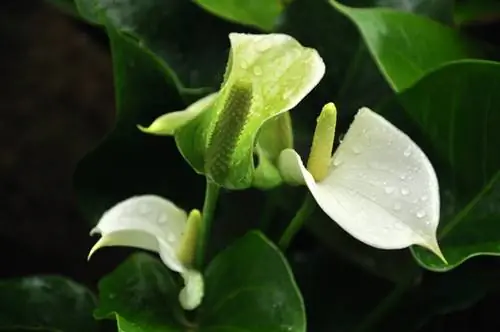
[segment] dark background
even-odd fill
[[[0,272],[0,279],[37,274],[61,274],[83,283],[94,289],[99,278],[118,262],[107,255],[99,256],[95,262],[87,263],[86,256],[94,240],[88,236],[90,226],[78,211],[72,185],[72,175],[78,161],[97,144],[111,128],[114,116],[113,83],[110,56],[105,35],[70,17],[42,1],[31,0],[2,0],[0,7],[0,222],[0,251],[3,257]],[[493,294],[472,308],[450,315],[439,317],[421,331],[500,331],[498,312],[500,300],[497,294]],[[500,28],[494,21],[470,27],[470,32],[490,41],[500,42]]]

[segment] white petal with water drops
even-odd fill
[[[166,266],[172,270],[181,273],[186,283],[186,287],[180,294],[181,305],[187,305],[186,309],[192,309],[200,303],[203,295],[203,284],[197,272],[191,270],[182,263],[177,254],[179,249],[183,243],[188,217],[185,211],[181,209],[171,202],[161,197],[153,195],[143,195],[129,198],[117,204],[103,214],[96,227],[92,229],[91,234],[101,234],[102,236],[93,247],[89,254],[89,259],[97,249],[108,246],[126,246],[153,251],[159,254],[161,259]]]
[[[322,182],[316,183],[296,152],[290,149],[283,151],[280,157],[280,169],[296,182],[300,183],[299,174],[306,183],[319,206],[346,231],[359,240],[371,246],[383,249],[399,249],[414,245],[422,245],[442,257],[436,238],[436,232],[439,220],[440,201],[437,177],[429,160],[417,145],[406,135],[382,117],[365,107],[359,111],[339,147],[333,156],[328,176]]]

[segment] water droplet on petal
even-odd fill
[[[167,222],[167,217],[163,214],[161,214],[158,219],[158,223],[161,224],[163,224]]]
[[[405,180],[407,178],[406,174],[401,174],[400,177],[401,180]]]
[[[263,72],[261,68],[262,67],[256,66],[254,67],[253,68],[253,72],[255,76],[261,76]]]
[[[267,38],[263,38],[263,39],[259,41],[256,45],[256,50],[259,52],[264,52],[268,50],[271,46],[271,45],[268,39]]]
[[[167,238],[168,241],[170,242],[174,242],[175,240],[175,236],[173,234],[169,234]]]
[[[410,190],[406,188],[402,188],[401,190],[401,194],[404,196],[406,196],[410,194]]]
[[[401,210],[401,204],[398,202],[396,202],[393,206],[393,210],[397,211]]]
[[[149,206],[146,204],[140,204],[138,207],[138,212],[143,215],[145,215],[149,213],[150,211]]]
[[[416,215],[418,219],[419,218],[420,219],[425,217],[426,216],[426,212],[422,210],[418,210],[420,211],[417,211]]]
[[[248,63],[247,61],[242,59],[240,65],[241,68],[243,69],[247,69],[248,67]]]
[[[362,153],[361,152],[361,149],[357,146],[353,146],[352,148],[352,152],[357,155],[358,154]]]
[[[421,197],[420,200],[423,201],[427,201],[428,200],[428,196],[425,195]]]
[[[408,147],[404,152],[404,156],[407,157],[409,157],[411,154],[411,147]]]
[[[386,194],[390,194],[394,192],[395,190],[395,188],[393,187],[385,187],[384,190]]]

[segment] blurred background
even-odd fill
[[[3,258],[0,271],[1,279],[38,274],[53,274],[64,275],[95,289],[98,279],[118,262],[108,255],[99,256],[97,263],[88,264],[85,257],[94,240],[88,236],[90,225],[83,218],[78,209],[72,187],[72,175],[78,161],[97,144],[112,127],[114,116],[113,81],[110,55],[105,34],[71,17],[52,5],[41,0],[2,0],[0,6],[0,241],[0,248]],[[470,309],[436,318],[421,331],[500,331],[500,319],[497,313],[500,300],[498,294],[491,294]],[[471,25],[469,32],[489,41],[500,43],[500,17],[493,16],[490,20]]]

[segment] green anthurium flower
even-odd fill
[[[205,97],[183,111],[169,113],[157,119],[147,128],[141,128],[144,132],[161,135],[174,135],[180,152],[195,170],[221,186],[232,189],[243,189],[251,186],[254,181],[255,168],[252,159],[258,132],[265,122],[295,107],[318,83],[324,75],[325,65],[316,50],[302,46],[296,39],[284,34],[266,34],[262,35],[231,33],[229,37],[231,45],[230,55],[223,82],[218,93]]]
[[[445,261],[438,244],[436,236],[440,213],[440,202],[438,182],[434,169],[423,151],[405,134],[381,116],[366,108],[360,109],[338,148],[332,156],[332,149],[336,117],[336,111],[333,104],[327,104],[320,115],[307,168],[304,165],[299,155],[292,149],[284,150],[280,156],[279,165],[282,175],[290,183],[305,184],[321,209],[348,233],[359,240],[374,247],[384,249],[399,249],[418,244],[429,249]]]
[[[180,273],[184,280],[185,286],[179,294],[179,299],[183,308],[187,310],[195,309],[201,302],[204,292],[203,278],[199,272],[191,268],[193,262],[197,231],[201,220],[201,216],[199,210],[192,210],[188,217],[186,212],[167,200],[156,195],[143,195],[129,198],[117,204],[104,213],[96,226],[92,229],[91,234],[102,234],[100,238],[90,251],[89,258],[100,248],[111,246],[128,246],[152,251],[158,253],[164,264],[173,271]]]

